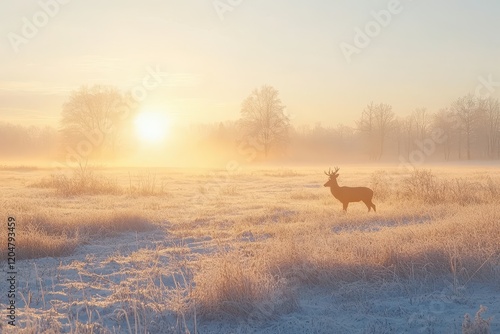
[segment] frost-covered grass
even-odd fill
[[[377,213],[367,213],[363,203],[351,203],[346,215],[342,211],[342,206],[323,185],[326,179],[322,168],[250,169],[232,173],[222,170],[201,170],[157,169],[153,170],[103,169],[92,172],[95,180],[110,179],[120,191],[90,195],[86,192],[60,192],[48,181],[55,171],[39,169],[22,170],[5,168],[0,171],[1,196],[0,217],[15,216],[18,222],[18,257],[40,259],[19,261],[19,322],[26,332],[37,332],[37,328],[61,332],[83,333],[244,332],[334,332],[343,333],[458,332],[486,327],[499,331],[500,298],[494,299],[500,289],[500,177],[491,169],[479,167],[451,167],[409,172],[395,168],[341,166],[339,185],[368,186],[374,188]],[[481,304],[487,306],[486,320],[465,318],[464,314],[476,314]],[[5,248],[5,240],[0,240],[0,247]]]

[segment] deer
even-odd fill
[[[335,171],[332,172],[330,168],[328,172],[324,171],[326,175],[329,176],[329,180],[324,184],[324,187],[330,187],[332,195],[342,203],[344,212],[347,212],[347,207],[350,202],[358,202],[363,201],[368,208],[368,212],[370,212],[372,207],[375,213],[376,211],[376,206],[372,203],[373,191],[372,189],[365,187],[348,187],[344,186],[340,187],[337,182],[338,172],[341,168],[335,167]]]

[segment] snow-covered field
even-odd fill
[[[115,181],[123,192],[92,195],[65,195],[39,181],[56,172],[50,170],[0,169],[1,198],[0,217],[16,216],[18,257],[32,252],[22,251],[30,247],[54,256],[25,259],[16,261],[16,327],[9,326],[5,315],[0,322],[2,332],[51,333],[65,332],[80,333],[458,333],[489,333],[478,331],[482,326],[491,333],[500,333],[500,213],[498,209],[500,181],[493,169],[467,166],[433,169],[434,179],[448,183],[412,185],[415,180],[426,175],[386,168],[345,166],[340,170],[339,185],[368,186],[374,188],[377,213],[367,213],[363,203],[351,203],[347,214],[342,213],[342,206],[322,184],[327,181],[322,169],[281,169],[247,170],[236,173],[221,171],[156,169],[145,171],[125,169],[104,169],[95,172]],[[0,285],[0,308],[7,309],[7,283]],[[146,183],[159,190],[141,194],[131,189]],[[2,253],[2,281],[7,281],[7,264]],[[111,233],[110,221],[119,225],[127,219],[127,225]],[[465,313],[470,314],[470,328],[463,324]],[[474,319],[482,304],[488,309]],[[57,248],[47,247],[46,242],[61,245]]]

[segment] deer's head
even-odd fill
[[[338,172],[340,168],[336,167],[335,166],[335,171],[332,172],[330,167],[328,172],[325,171],[325,173],[328,177],[329,175],[329,180],[323,185],[326,187],[331,187],[336,184],[337,177],[339,176]]]

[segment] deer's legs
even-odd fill
[[[371,201],[371,200],[369,201],[363,201],[367,207],[368,208],[368,212],[372,211],[371,210],[372,207],[376,213],[376,207]]]
[[[349,202],[344,202],[343,205],[343,210],[346,211],[347,211],[347,209]]]

